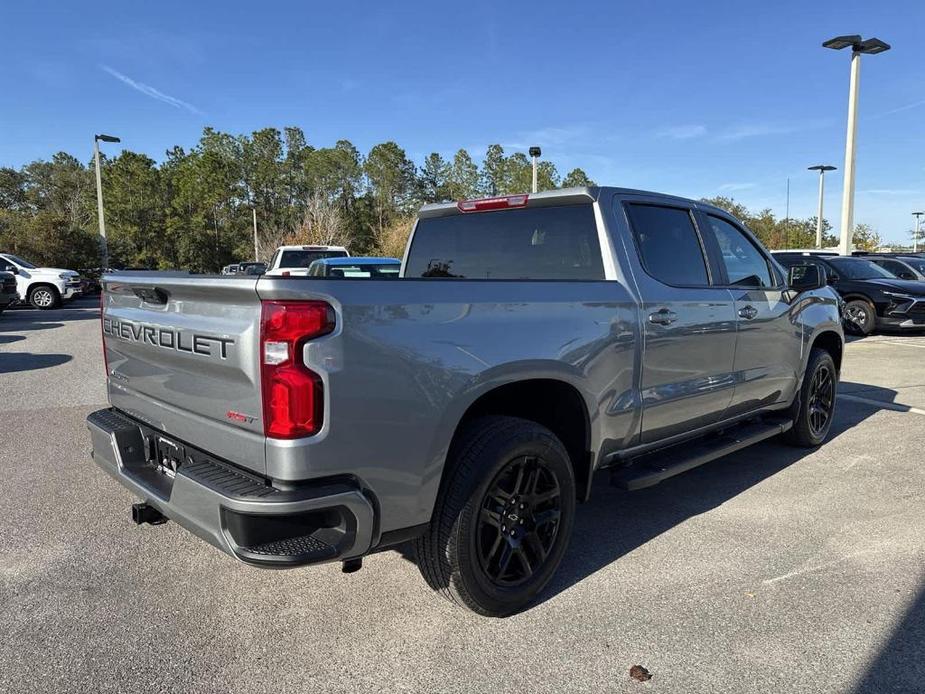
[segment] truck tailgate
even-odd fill
[[[108,276],[104,282],[102,302],[102,328],[110,404],[181,441],[194,442],[213,454],[263,474],[266,470],[259,363],[259,331],[261,304],[255,289],[257,278],[225,278],[193,277],[183,274],[127,273]]]

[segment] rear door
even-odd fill
[[[213,278],[151,273],[125,273],[106,280],[102,300],[102,326],[111,405],[182,441],[192,442],[218,456],[261,473],[265,472],[265,461],[260,374],[258,357],[261,305],[255,289],[257,277],[229,277]]]
[[[787,300],[785,280],[774,268],[769,257],[754,238],[731,217],[714,211],[704,211],[700,217],[707,249],[716,267],[717,284],[728,287],[734,301],[738,332],[733,371],[735,375],[736,385],[728,416],[734,416],[792,399],[797,384],[801,361],[802,327],[791,320],[791,303]]]
[[[622,202],[637,253],[629,253],[632,264],[639,264],[634,270],[641,299],[644,342],[640,387],[643,407],[641,443],[649,443],[717,422],[722,418],[733,395],[733,366],[736,337],[735,309],[729,291],[715,286],[693,208],[682,203],[668,204],[657,198],[632,197]]]

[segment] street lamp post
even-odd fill
[[[816,241],[816,249],[822,249],[823,225],[824,189],[824,176],[826,171],[836,170],[836,166],[826,165],[817,165],[808,167],[808,170],[819,170],[819,184],[818,201],[817,218]]]
[[[532,192],[536,194],[538,185],[537,175],[538,169],[538,157],[541,156],[541,150],[539,146],[531,146],[529,149],[529,153],[532,158]]]
[[[109,265],[109,257],[105,226],[101,179],[100,155],[99,144],[100,141],[113,143],[120,143],[120,138],[114,136],[102,134],[96,134],[94,137],[94,152],[99,225],[101,260],[101,273],[105,273]]]
[[[850,80],[844,175],[844,184],[841,217],[841,232],[839,250],[841,255],[850,255],[853,228],[853,213],[854,201],[856,124],[860,71],[860,55],[865,54],[875,54],[884,52],[890,49],[890,45],[876,38],[864,39],[859,35],[839,36],[824,42],[823,47],[838,50],[851,47],[852,51]]]
[[[919,252],[917,246],[920,233],[920,221],[922,216],[925,215],[925,212],[919,211],[911,213],[916,217],[915,231],[913,238],[913,253]]]

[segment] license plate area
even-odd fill
[[[185,447],[176,442],[159,435],[152,435],[149,447],[150,455],[149,460],[154,466],[156,471],[172,479],[175,478],[177,472],[187,459]]]

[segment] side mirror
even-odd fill
[[[825,273],[818,265],[798,265],[790,268],[788,272],[788,284],[790,288],[798,292],[801,292],[819,289],[827,285]]]
[[[899,278],[901,279],[908,280],[917,280],[916,276],[912,273],[907,271],[904,271],[899,274]]]

